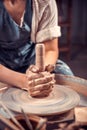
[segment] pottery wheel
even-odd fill
[[[73,108],[77,105],[78,105],[80,100],[79,96],[76,92],[71,89],[68,88],[61,85],[55,85],[52,92],[51,93],[48,97],[42,98],[33,98],[27,93],[29,92],[16,88],[10,88],[8,89],[4,92],[3,93],[1,97],[1,99],[5,104],[8,108],[16,112],[21,112],[21,108],[27,113],[41,115],[48,115],[59,114],[67,111]]]

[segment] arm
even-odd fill
[[[23,88],[25,86],[26,78],[25,74],[19,73],[9,69],[0,64],[0,81],[4,83],[6,83],[10,85],[20,87],[18,88]]]
[[[39,72],[38,74],[37,68],[35,72],[32,72],[33,67],[32,69],[30,66],[30,68],[27,72],[27,74],[24,74],[16,72],[7,68],[0,64],[0,81],[4,83],[8,84],[12,86],[16,86],[17,87],[28,91],[30,95],[35,97],[38,96],[45,97],[43,96],[48,96],[49,94],[52,90],[53,86],[55,82],[54,77],[55,76],[51,74],[51,76],[49,72],[41,72],[43,73]]]
[[[49,1],[45,1],[44,4],[44,6],[42,3],[38,3],[38,8],[40,9],[37,9],[37,3],[34,4],[34,9],[33,7],[34,12],[32,26],[31,38],[34,43],[43,43],[44,41],[48,41],[59,37],[60,35],[61,37],[61,31],[59,26],[58,25],[58,11],[57,6],[55,0],[47,0]],[[36,23],[33,22],[35,21]],[[39,19],[38,17],[39,15]]]
[[[44,42],[45,48],[45,64],[46,66],[50,64],[54,65],[55,64],[57,60],[59,55],[58,44],[58,40],[56,37],[55,39],[47,41],[48,42]]]
[[[42,13],[41,9],[39,13],[40,13],[40,15],[38,25],[37,31],[35,37],[36,35],[36,43],[44,43],[46,50],[45,65],[51,64],[55,64],[59,55],[58,44],[58,37],[61,35],[60,28],[58,25],[58,16],[57,7],[55,1],[56,0],[51,0],[47,2],[46,3],[46,7],[45,4],[43,8],[43,5],[40,5],[44,11]]]

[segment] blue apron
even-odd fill
[[[27,0],[26,7],[25,11],[24,18],[23,26],[21,27],[16,23],[8,13],[2,1],[0,1],[0,63],[5,66],[13,70],[21,72],[25,72],[28,67],[29,66],[35,62],[35,44],[31,42],[30,36],[31,30],[32,14],[33,13],[32,6],[32,0]]]
[[[32,15],[33,11],[32,6],[32,0],[27,0],[26,8],[24,16],[24,19],[23,26],[21,27],[16,23],[8,13],[2,1],[0,0],[0,63],[5,66],[11,69],[19,72],[23,72],[24,73],[28,67],[32,64],[35,64],[35,44],[31,42],[30,34],[31,34]],[[56,69],[55,67],[54,73],[58,73],[68,75],[73,75],[73,74],[69,67],[63,61],[59,60],[58,60],[56,64]]]

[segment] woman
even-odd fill
[[[46,70],[49,70],[46,68],[50,68],[46,66],[57,64],[56,63],[58,58],[59,51],[58,50],[58,36],[60,36],[60,29],[58,25],[57,24],[57,10],[55,0],[4,0],[0,1],[0,64],[1,62],[0,69],[0,81],[20,88],[29,90],[30,94],[33,95],[38,95],[47,93],[47,95],[49,94],[52,89],[52,87],[54,83],[53,75],[46,71],[44,72],[45,74],[38,73],[39,69],[35,66],[29,68],[28,70],[26,69],[30,66],[30,65],[35,64],[35,47],[36,43],[43,43],[45,46],[45,62]],[[56,66],[55,72],[57,73],[61,73],[61,69],[62,71],[64,74],[65,72],[63,68],[62,70],[61,67],[61,62],[60,64]],[[37,87],[39,85],[35,91],[30,88],[31,84],[34,79],[34,83]],[[38,85],[35,80],[39,77],[40,81]],[[46,81],[47,77],[44,75],[49,75],[48,81],[47,79]],[[72,74],[68,67],[69,73],[67,74]],[[39,89],[43,90],[38,93]],[[26,75],[26,70],[27,70],[27,74]],[[33,74],[34,72],[34,76],[32,76]]]

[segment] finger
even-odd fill
[[[38,79],[42,77],[44,77],[44,75],[40,73],[33,73],[31,72],[27,75],[26,76],[28,80],[33,80]]]
[[[30,71],[34,73],[39,72],[39,68],[35,65],[31,65],[27,70],[26,72],[27,74],[29,70]]]
[[[40,84],[44,84],[49,82],[52,81],[55,83],[54,75],[52,73],[52,75],[45,77],[43,77],[35,79],[34,78],[28,82],[28,85],[31,86],[35,86]]]
[[[31,93],[30,91],[30,95],[33,97],[43,97],[48,96],[51,92],[53,90],[49,89],[51,90],[38,91],[36,91]]]
[[[32,69],[34,65],[30,65],[30,66],[26,71],[26,73],[27,75],[30,70],[31,72],[31,67]]]
[[[36,91],[37,91],[50,90],[54,84],[54,82],[52,80],[51,82],[44,84],[31,87],[29,87],[29,91],[33,91],[31,92]]]
[[[51,72],[55,69],[55,65],[52,65],[50,64],[46,66],[45,70],[49,72]]]
[[[28,80],[36,79],[39,78],[47,76],[50,77],[51,74],[50,73],[45,71],[43,72],[34,73],[30,71],[29,70],[27,74],[26,72],[26,76]],[[53,76],[54,79],[54,74],[52,74]]]

